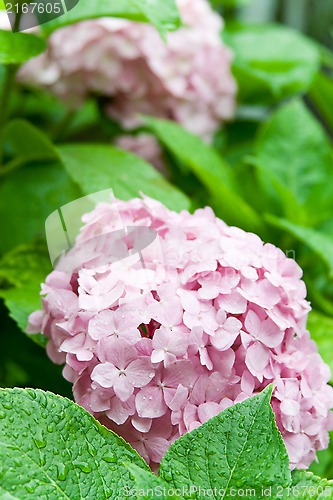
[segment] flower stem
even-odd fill
[[[9,111],[9,107],[10,95],[13,85],[16,73],[18,66],[14,64],[6,65],[4,68],[5,73],[3,81],[2,88],[0,88],[0,168],[3,163],[3,140],[4,130],[8,117]],[[13,29],[13,33],[19,31],[20,23],[22,12],[19,10],[15,18]]]
[[[17,67],[16,65],[9,65],[5,67],[5,75],[3,85],[1,90],[0,99],[0,166],[2,165],[3,159],[3,141],[4,129],[8,118],[9,110],[9,99]]]

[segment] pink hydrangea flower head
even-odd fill
[[[152,25],[111,18],[104,18],[82,22],[56,31],[49,39],[49,47],[46,53],[27,63],[20,72],[20,79],[26,82],[44,86],[73,106],[78,106],[88,94],[97,94],[109,99],[107,110],[110,116],[118,120],[127,129],[133,129],[139,124],[138,113],[148,114],[173,119],[209,141],[221,122],[230,119],[234,114],[236,85],[230,70],[231,52],[221,42],[222,19],[211,9],[208,0],[177,0],[184,27],[168,35],[166,44]],[[139,141],[138,147],[142,147],[142,140],[134,139],[129,145],[134,147],[135,142]]]
[[[59,262],[42,287],[42,310],[30,315],[29,333],[41,332],[48,337],[47,351],[53,362],[65,364],[64,375],[72,383],[75,400],[106,425],[129,441],[147,461],[156,465],[176,438],[200,425],[224,409],[261,391],[269,384],[274,384],[272,404],[278,426],[288,449],[291,467],[307,468],[319,450],[328,445],[328,432],[332,427],[333,390],[328,384],[331,372],[317,352],[316,346],[305,327],[309,307],[300,267],[271,244],[265,244],[255,235],[227,225],[215,216],[210,208],[196,210],[194,214],[184,211],[177,213],[169,210],[159,202],[144,196],[140,199],[99,203],[94,210],[83,217],[83,225],[75,245]],[[123,242],[129,253],[117,253],[117,259],[106,259],[107,252],[113,250],[120,221],[132,228],[155,231],[156,239],[140,252],[130,253],[135,241],[128,232]],[[91,240],[97,238],[84,259],[82,242]],[[76,264],[72,271],[63,264]]]

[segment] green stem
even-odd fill
[[[3,83],[2,89],[0,89],[0,168],[3,163],[3,149],[4,129],[8,118],[9,108],[10,95],[13,85],[16,71],[18,66],[16,65],[7,65],[5,68],[5,75]],[[13,28],[13,32],[19,31],[20,24],[22,13],[19,9],[16,15]]]
[[[10,94],[14,81],[16,71],[17,67],[16,65],[8,65],[5,68],[6,75],[5,73],[4,81],[0,98],[0,111],[1,109],[0,116],[0,166],[2,165],[3,159],[3,141],[4,129],[8,118],[9,108],[9,100]]]
[[[18,11],[16,16],[15,19],[14,23],[13,30],[14,33],[19,31],[21,18],[22,14],[22,11]],[[15,8],[17,4],[18,5],[16,1],[15,6]]]

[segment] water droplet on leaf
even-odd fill
[[[57,463],[59,464],[56,464],[57,470],[57,476],[58,480],[63,481],[66,479],[69,470],[68,468],[65,464],[61,463]]]

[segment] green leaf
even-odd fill
[[[42,240],[45,236],[45,221],[49,214],[63,205],[82,196],[81,192],[77,185],[73,182],[60,164],[31,164],[4,177],[0,185],[0,217],[2,224],[2,232],[3,236],[0,241],[0,253],[4,253],[17,245],[34,241],[37,237]]]
[[[305,500],[318,499],[318,500],[332,498],[333,496],[333,481],[321,478],[316,476],[310,472],[301,470],[296,470],[292,472],[292,485],[289,491],[290,493],[288,497],[288,492],[286,492],[286,496],[283,498],[297,498]]]
[[[65,398],[41,390],[23,389],[0,389],[0,461],[7,466],[1,469],[0,495],[2,499],[8,493],[16,499],[60,499],[81,500],[89,498],[102,500],[108,498],[115,500],[124,500],[123,492],[125,487],[135,485],[124,462],[131,462],[145,470],[149,470],[143,459],[121,438],[98,423],[86,410]]]
[[[9,316],[15,321],[24,334],[26,330],[28,323],[28,318],[30,314],[36,310],[41,309],[41,301],[39,293],[40,285],[38,289],[34,286],[27,285],[21,288],[13,288],[6,290],[0,290],[0,298],[4,298],[4,303],[9,312]],[[48,340],[44,335],[37,333],[39,334],[29,334],[29,338],[42,347],[46,346]]]
[[[20,64],[37,55],[44,51],[46,48],[46,44],[44,40],[34,35],[21,33],[14,33],[7,31],[0,30],[0,64]]]
[[[172,153],[180,161],[198,178],[212,196],[212,204],[217,214],[226,220],[230,224],[238,225],[247,229],[256,231],[261,228],[262,224],[260,217],[242,198],[235,190],[235,183],[232,171],[229,166],[218,154],[216,150],[206,144],[198,137],[187,131],[177,124],[171,121],[148,117],[144,117],[145,124]]]
[[[321,72],[317,74],[315,79],[309,91],[309,97],[312,102],[323,118],[331,130],[333,132],[333,110],[331,106],[326,104],[333,101],[333,80],[328,77],[323,73]]]
[[[115,1],[105,0],[80,0],[78,4],[71,10],[65,14],[43,25],[43,29],[48,32],[52,32],[62,26],[90,19],[109,16],[129,19],[134,21],[143,22],[151,22],[160,32],[163,36],[169,31],[177,29],[181,23],[175,0],[163,0],[163,3],[159,0],[119,0]]]
[[[134,464],[126,464],[135,482],[135,487],[132,491],[128,489],[125,496],[146,500],[150,500],[156,498],[163,498],[167,500],[179,500],[184,498],[180,496],[170,488],[168,483],[164,481],[160,478],[155,476],[152,472],[148,472]]]
[[[333,354],[332,350],[333,338],[333,318],[325,315],[313,310],[309,313],[307,325],[307,329],[309,330],[312,338],[317,344],[320,355],[322,356],[324,360],[329,366],[331,370],[332,374],[331,380],[333,381]]]
[[[210,1],[214,8],[224,7],[229,8],[238,8],[248,4],[252,1],[250,0],[210,0]]]
[[[330,278],[333,278],[333,239],[323,233],[320,232],[313,229],[298,225],[284,219],[276,217],[266,213],[265,220],[270,224],[286,231],[310,248],[317,255],[318,255],[327,266],[329,271]]]
[[[44,133],[27,121],[22,119],[14,119],[6,127],[4,133],[4,140],[12,155],[17,157],[21,157],[27,159],[57,159],[57,153],[51,141]]]
[[[224,40],[233,49],[235,56],[233,67],[234,72],[239,88],[239,97],[241,101],[258,103],[275,101],[297,93],[304,93],[309,88],[320,65],[320,54],[315,43],[298,32],[285,26],[270,24],[237,25],[230,26],[223,33]]]
[[[107,145],[89,144],[72,144],[60,146],[58,150],[64,166],[70,176],[81,188],[85,195],[106,189],[113,189],[115,196],[126,200],[138,196],[140,192],[157,199],[173,210],[189,209],[190,205],[189,199],[175,187],[168,183],[154,167],[135,155]]]
[[[333,159],[330,144],[321,126],[301,101],[295,100],[278,109],[262,126],[257,137],[255,147],[255,157],[250,160],[257,168],[258,179],[267,197],[277,204],[282,203],[284,213],[292,222],[311,224],[325,217],[325,209],[332,206],[333,187],[331,181],[333,170]],[[330,217],[331,211],[330,207],[328,214]],[[319,206],[323,210],[318,210]]]
[[[21,245],[4,255],[0,260],[0,288],[21,287],[27,284],[34,282],[39,284],[44,280],[46,275],[50,272],[50,259],[45,245],[39,242],[33,245]]]
[[[216,488],[225,490],[224,497],[229,498],[231,492],[241,488],[252,488],[255,492],[255,498],[261,498],[260,493],[262,487],[288,486],[291,480],[288,456],[281,436],[277,428],[270,402],[272,387],[270,386],[259,394],[242,402],[228,408],[220,414],[193,431],[184,435],[172,444],[161,463],[159,473],[172,487],[179,488],[183,486],[189,490],[193,486],[198,488],[196,499],[203,499],[209,498],[202,491]]]
[[[0,297],[4,299],[5,304],[9,311],[10,317],[15,320],[24,333],[28,323],[28,316],[34,311],[41,308],[40,290],[40,286],[51,269],[50,259],[45,245],[39,243],[34,245],[23,245],[16,248],[10,252],[4,255],[0,262]],[[38,334],[29,336],[40,345],[45,346],[47,338]]]
[[[175,0],[163,0],[163,3],[159,0],[132,0],[132,4],[136,7],[138,11],[142,13],[150,23],[154,25],[164,37],[168,31],[173,31],[177,29],[181,26],[181,22]]]

